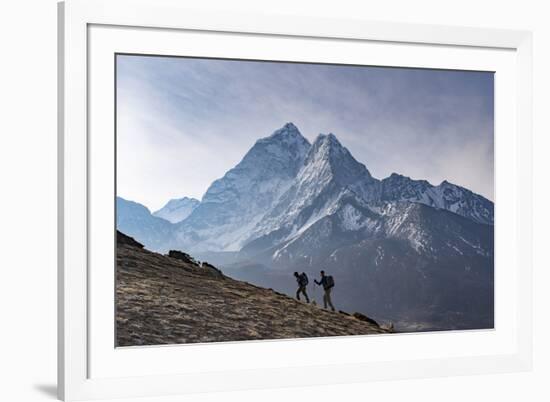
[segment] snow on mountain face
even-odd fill
[[[311,147],[292,185],[268,214],[257,224],[252,233],[250,241],[274,231],[279,231],[281,236],[284,232],[287,238],[301,232],[321,218],[334,211],[339,200],[345,195],[356,194],[367,200],[369,186],[375,185],[376,181],[372,177],[364,165],[356,161],[348,150],[342,146],[333,134],[319,135]]]
[[[184,197],[180,199],[173,199],[169,201],[166,205],[157,211],[153,213],[153,215],[164,219],[172,223],[177,223],[182,221],[189,216],[196,207],[200,204],[199,200],[192,198]]]
[[[293,231],[283,239],[270,243],[261,238],[245,246],[244,251],[249,254],[261,252],[275,264],[284,266],[288,264],[292,264],[301,259],[306,259],[310,262],[314,260],[319,262],[332,251],[347,244],[353,244],[367,237],[377,236],[383,229],[383,219],[364,205],[354,194],[344,191],[339,199],[331,204],[331,208],[326,208],[323,214],[316,214],[315,219],[311,219],[297,230]]]
[[[343,147],[334,134],[320,134],[312,146],[305,161],[302,175],[309,180],[324,176],[332,178],[342,185],[352,185],[359,181],[363,180],[368,181],[372,180],[370,173],[364,165],[355,160],[347,148]]]
[[[239,250],[253,228],[273,206],[284,192],[288,189],[301,166],[310,147],[309,143],[292,123],[287,123],[284,127],[274,132],[271,136],[258,140],[245,156],[241,162],[209,187],[200,204],[185,221],[180,223],[176,235],[179,241],[195,251],[228,251]]]
[[[429,197],[434,201],[434,206],[447,210],[470,219],[476,222],[493,225],[494,223],[494,204],[488,200],[481,196],[476,194],[469,190],[443,180],[441,184],[428,190]]]
[[[406,240],[416,252],[432,257],[455,255],[466,256],[478,256],[489,257],[493,254],[492,229],[491,225],[483,225],[461,216],[442,209],[429,208],[422,203],[409,203],[400,202],[388,204],[382,215],[385,219],[385,237]]]
[[[169,219],[173,222],[183,219],[173,227],[171,243],[180,248],[195,252],[210,251],[239,251],[245,246],[249,249],[256,249],[259,243],[262,250],[298,238],[318,221],[339,211],[342,220],[334,223],[339,230],[353,232],[366,221],[357,212],[355,206],[383,215],[388,207],[396,203],[417,203],[452,212],[479,223],[493,224],[493,204],[484,198],[464,188],[445,182],[436,187],[423,180],[413,180],[407,177],[395,174],[381,181],[373,178],[365,166],[357,161],[333,134],[320,134],[311,146],[292,123],[288,123],[268,137],[258,140],[239,163],[222,177],[211,184],[201,201],[185,219],[181,218],[187,213],[183,200],[169,203],[155,214]],[[353,200],[353,206],[342,207],[344,200]]]
[[[462,216],[479,223],[494,225],[494,204],[485,198],[466,189],[448,182],[444,180],[439,186],[434,186],[424,180],[413,180],[407,177],[393,173],[391,176],[381,181],[381,201],[406,201],[424,204],[439,209],[444,209]]]
[[[310,147],[309,143],[301,134],[295,125],[288,122],[284,127],[274,132],[271,136],[258,140],[236,167],[228,171],[222,178],[215,181],[208,189],[203,198],[202,203],[221,203],[234,200],[246,190],[252,190],[261,195],[273,192],[273,184],[293,178],[303,162],[305,156]]]
[[[275,264],[284,266],[294,264],[301,259],[306,259],[310,262],[320,263],[342,247],[354,244],[366,239],[397,240],[405,243],[419,255],[430,259],[445,256],[470,256],[492,257],[493,252],[492,229],[491,225],[482,225],[446,210],[429,207],[421,203],[401,202],[387,202],[377,208],[362,205],[361,201],[349,195],[344,197],[336,204],[335,208],[320,219],[283,239],[279,238],[271,244],[261,239],[246,246],[244,250],[247,254],[261,253]]]
[[[381,183],[381,201],[405,201],[418,202],[428,204],[429,200],[426,195],[426,191],[433,186],[428,182],[424,180],[413,180],[407,177],[394,173],[392,173],[389,177],[382,180]]]
[[[302,168],[298,174],[296,182],[301,191],[307,193],[309,189],[321,188],[325,187],[332,182],[339,188],[346,189],[356,194],[363,199],[368,201],[376,197],[377,190],[376,187],[377,180],[373,179],[368,169],[354,158],[347,148],[344,147],[333,134],[324,135],[320,134],[312,146]]]

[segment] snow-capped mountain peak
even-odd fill
[[[355,220],[355,210],[370,211],[377,214],[386,206],[397,202],[423,204],[436,209],[444,209],[478,223],[493,224],[493,203],[464,188],[445,181],[435,187],[426,180],[417,180],[395,173],[383,180],[373,178],[365,165],[357,161],[351,153],[334,134],[319,134],[311,145],[293,123],[287,123],[270,135],[257,140],[237,165],[211,184],[200,202],[185,219],[172,218],[164,213],[176,208],[177,201],[172,201],[155,215],[175,222],[172,242],[190,251],[238,251],[252,242],[264,238],[263,245],[274,244],[295,238],[326,217],[331,216],[342,207],[344,201],[353,203],[355,209],[344,209],[343,215],[346,219],[341,228],[348,229],[368,221]]]
[[[328,134],[319,134],[312,146],[304,163],[304,177],[307,170],[311,170],[311,173],[317,172],[317,176],[330,176],[330,178],[336,180],[339,184],[346,185],[357,182],[359,180],[369,180],[373,178],[366,167],[355,159],[346,147],[343,146],[334,134],[330,133]]]
[[[238,250],[254,226],[270,209],[290,187],[311,146],[294,124],[288,123],[267,137],[257,140],[239,163],[222,177],[211,184],[202,199],[201,203],[181,225],[178,235],[184,244],[197,250]]]
[[[425,180],[415,180],[399,174],[393,173],[389,176],[381,181],[381,201],[405,201],[418,203],[427,205],[435,208],[447,210],[479,223],[488,224],[493,224],[494,207],[493,203],[485,198],[462,187],[444,180],[438,186],[434,186]]]
[[[221,178],[213,182],[204,195],[202,202],[224,202],[227,197],[232,198],[239,193],[255,184],[264,189],[273,180],[287,180],[293,178],[301,166],[310,146],[309,142],[302,135],[294,124],[288,123],[269,136],[258,140],[235,167],[231,169]]]
[[[279,166],[284,165],[291,170],[293,175],[295,174],[303,162],[304,158],[311,146],[308,140],[304,137],[293,123],[287,123],[269,136],[257,140],[253,147],[249,150],[243,159],[235,168],[240,168],[248,166],[254,166],[255,168],[262,167],[267,163],[274,163]],[[258,158],[268,158],[264,161]]]
[[[182,221],[189,216],[192,212],[200,203],[200,201],[194,198],[184,197],[177,199],[172,199],[163,207],[157,211],[153,213],[153,215],[167,220],[173,223],[177,223]]]
[[[302,135],[299,130],[292,122],[288,122],[282,127],[273,132],[270,136],[263,138],[259,139],[258,142],[262,142],[276,140],[292,142],[297,140],[302,142],[303,140],[307,141]]]
[[[334,134],[320,134],[313,143],[292,185],[274,206],[256,226],[249,239],[250,241],[271,232],[278,231],[279,235],[287,239],[300,233],[320,219],[334,212],[343,197],[350,197],[362,200],[369,198],[368,194],[371,186],[376,184],[376,180],[372,178],[366,167],[355,159],[348,150],[339,141]]]

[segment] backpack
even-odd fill
[[[335,283],[335,282],[333,277],[329,275],[329,276],[326,277],[326,287],[329,288],[330,288],[334,287]]]
[[[308,277],[307,277],[306,273],[302,273],[300,276],[300,283],[303,287],[304,286],[308,285],[309,281]]]

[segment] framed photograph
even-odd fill
[[[169,395],[181,393],[529,370],[531,366],[531,38],[530,32],[268,15],[247,15],[186,9],[177,1],[71,0],[59,4],[59,397],[65,400]]]

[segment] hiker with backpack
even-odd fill
[[[315,284],[323,286],[324,292],[323,300],[324,304],[324,308],[327,309],[327,305],[331,306],[332,311],[336,311],[332,303],[331,297],[331,293],[335,283],[333,277],[329,275],[327,276],[323,270],[320,271],[321,277],[321,281],[314,280]]]
[[[307,276],[303,271],[301,275],[296,272],[294,272],[294,275],[297,281],[298,285],[298,289],[296,293],[296,296],[297,300],[300,300],[300,293],[302,293],[305,297],[308,304],[310,301],[308,296],[306,292],[306,288],[309,282],[309,280]]]

